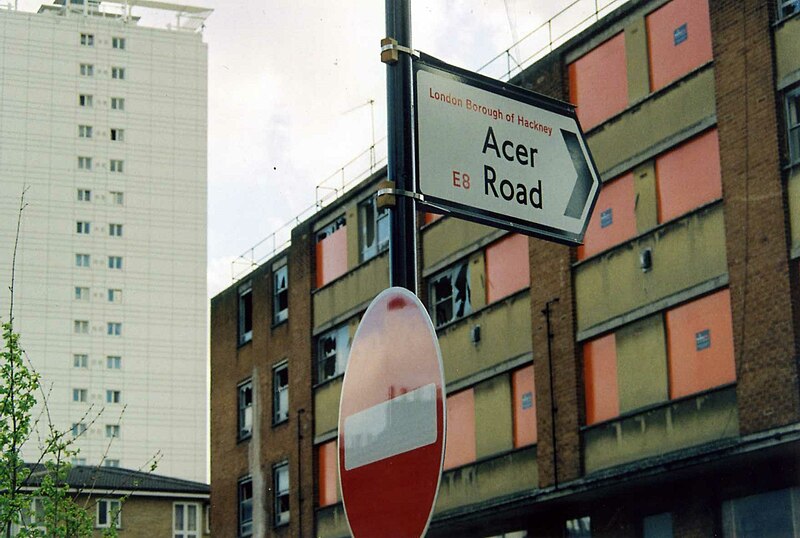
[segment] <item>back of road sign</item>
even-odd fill
[[[338,429],[340,482],[346,517],[354,538],[418,538],[424,535],[433,512],[442,468],[445,440],[445,395],[441,355],[434,327],[426,310],[417,297],[408,290],[396,287],[385,290],[373,300],[362,319],[353,341],[342,389]]]

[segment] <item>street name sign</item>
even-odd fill
[[[441,354],[433,325],[427,312],[417,297],[405,288],[394,287],[381,292],[369,306],[360,323],[352,344],[341,393],[338,429],[338,463],[342,496],[347,520],[354,538],[389,536],[393,538],[418,538],[424,535],[431,517],[437,494],[443,461],[445,429],[445,397]]]
[[[572,105],[444,63],[426,54],[414,61],[415,111],[418,193],[429,207],[440,207],[462,218],[559,242],[578,244],[582,241],[600,186],[600,179],[585,141]]]

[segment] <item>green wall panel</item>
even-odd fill
[[[317,388],[314,393],[314,433],[315,437],[338,429],[338,420],[339,406],[343,377],[340,377]]]
[[[652,229],[658,225],[658,212],[656,186],[656,179],[654,161],[649,161],[633,169],[634,181],[634,187],[636,199],[635,204],[635,209],[637,232],[640,234]]]
[[[476,455],[478,459],[513,449],[512,398],[509,378],[507,374],[494,377],[477,385],[474,390],[476,437]]]
[[[738,420],[735,387],[728,388],[676,402],[629,417],[590,428],[583,432],[585,468],[587,473],[697,445],[738,436]]]
[[[797,255],[800,250],[800,169],[795,169],[790,177],[788,181],[788,198],[791,232],[791,248],[794,255]]]
[[[384,253],[360,266],[358,270],[351,271],[313,294],[314,322],[316,328],[363,303],[370,301],[381,291],[389,287],[389,260],[388,253]]]
[[[625,29],[625,44],[627,67],[628,91],[629,103],[633,103],[647,96],[650,92],[648,47],[644,17],[640,17],[633,20]]]
[[[715,87],[713,70],[709,68],[665,91],[657,94],[591,134],[587,140],[596,164],[602,174],[650,150],[654,146],[715,115],[716,109],[714,93]]]
[[[727,273],[727,265],[725,247],[725,234],[722,205],[715,205],[692,214],[629,243],[593,258],[575,268],[575,282],[578,332],[583,331],[605,321],[633,311],[639,308]],[[648,247],[652,249],[652,269],[646,272],[641,269],[639,258],[641,251]]]
[[[464,249],[468,248],[491,235],[499,235],[499,231],[494,228],[454,218],[446,218],[422,231],[422,240],[423,244],[422,255],[423,269],[428,268],[440,262]]]
[[[502,456],[478,462],[474,464],[443,473],[438,494],[434,515],[456,508],[461,508],[520,491],[531,490],[538,487],[538,472],[536,458],[536,446],[512,452]]]
[[[664,326],[661,313],[643,319],[626,326],[616,332],[617,367],[620,413],[624,413],[649,405],[669,400],[666,348]]]
[[[340,504],[319,509],[316,513],[316,534],[317,538],[347,538],[351,536],[349,531],[343,506]]]
[[[438,332],[443,359],[446,383],[451,383],[465,378],[510,359],[532,352],[530,300],[529,293],[523,293],[499,302],[460,322],[453,324]],[[474,326],[481,326],[481,340],[476,344],[472,344],[470,332]]]

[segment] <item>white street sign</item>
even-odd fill
[[[569,243],[581,243],[600,185],[600,181],[571,105],[555,100],[429,59],[415,61],[418,191],[429,204],[442,206],[458,216],[517,231]]]

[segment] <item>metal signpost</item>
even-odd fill
[[[493,226],[568,244],[581,243],[599,190],[600,180],[577,121],[573,106],[447,64],[411,49],[409,0],[386,0],[387,37],[382,41],[381,59],[387,66],[388,132],[388,185],[379,190],[379,205],[391,198],[390,277],[391,288],[378,295],[366,311],[354,338],[342,388],[338,429],[340,483],[347,520],[354,538],[418,538],[425,535],[433,511],[444,459],[446,400],[441,354],[431,318],[417,297],[416,205]]]

